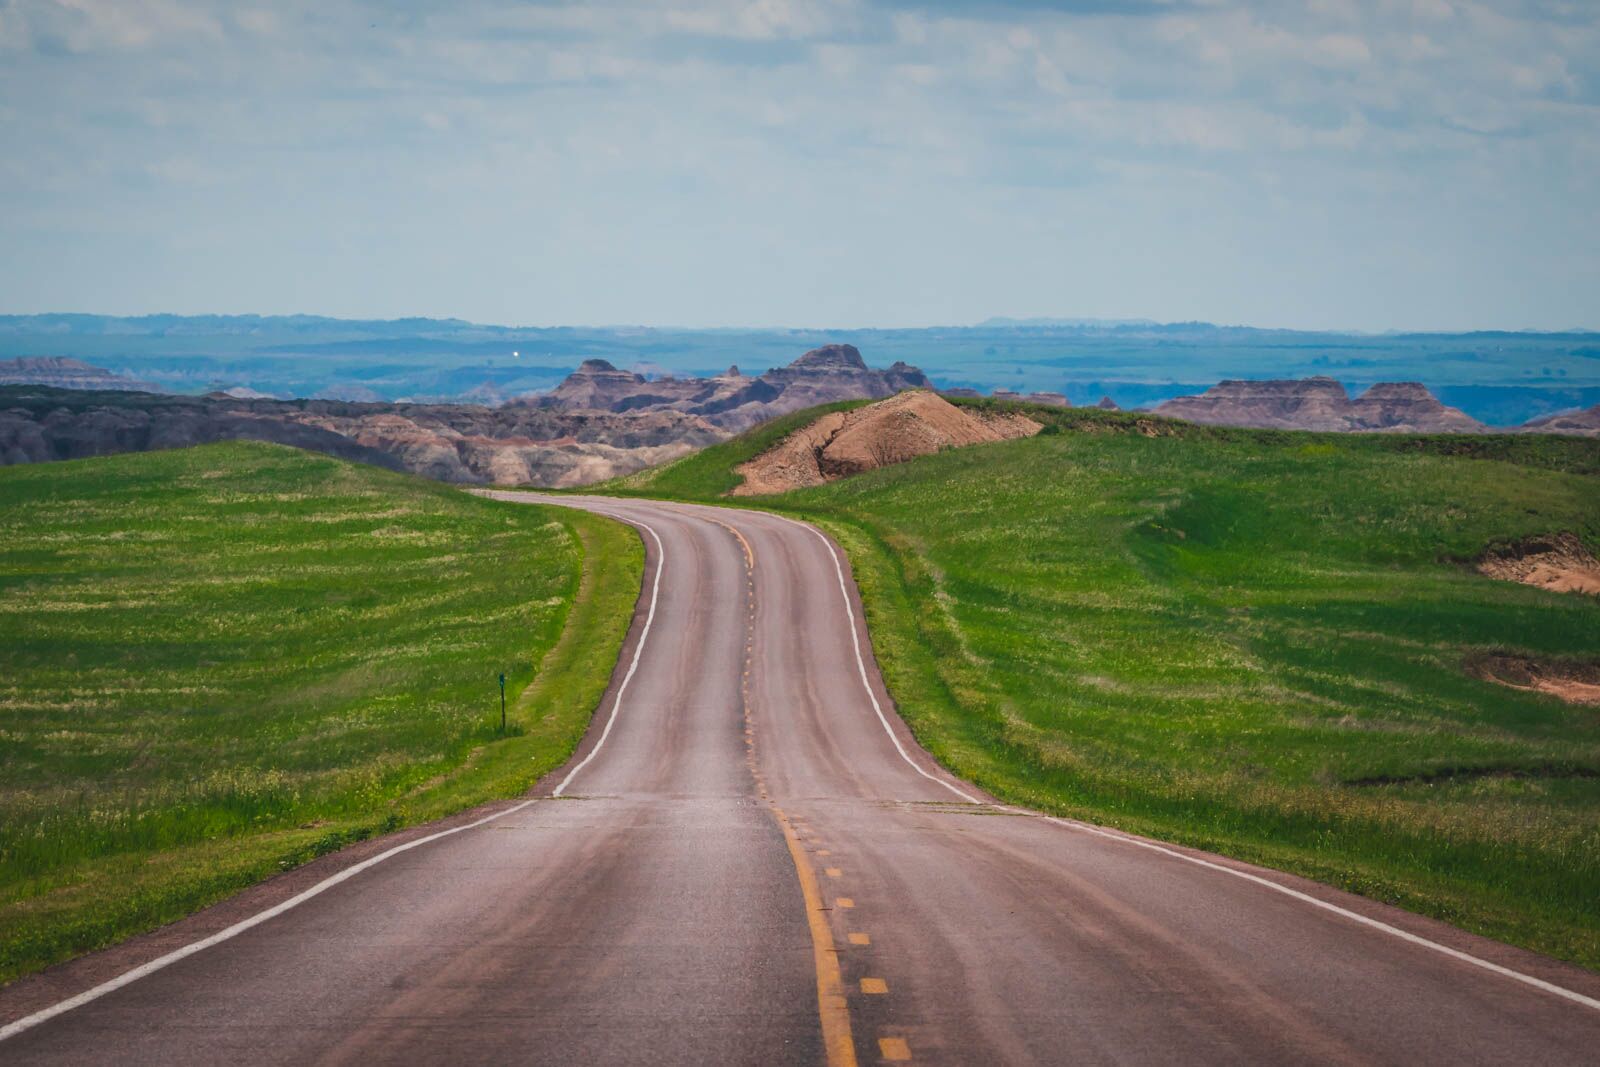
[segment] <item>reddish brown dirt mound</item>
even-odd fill
[[[736,469],[745,479],[734,495],[756,495],[776,493],[813,485],[951,448],[1029,436],[1039,432],[1042,425],[1018,413],[977,413],[957,408],[932,392],[917,389],[852,411],[829,413],[783,439],[780,443]]]
[[[1575,534],[1559,533],[1550,536],[1528,539],[1512,545],[1491,548],[1477,560],[1477,570],[1490,577],[1532,585],[1558,592],[1573,592],[1600,595],[1600,562]]]
[[[1469,659],[1466,664],[1466,671],[1475,677],[1513,688],[1543,692],[1573,704],[1600,705],[1600,662],[1542,661],[1532,657],[1506,654],[1483,654]]]

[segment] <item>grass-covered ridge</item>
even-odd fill
[[[255,880],[362,837],[521,791],[571,753],[604,689],[637,594],[642,558],[637,539],[622,526],[574,511],[494,502],[421,480],[275,446],[229,444],[0,470],[0,969],[0,980],[173,918]],[[508,675],[509,729],[500,735],[497,675]]]
[[[1578,659],[1600,655],[1600,600],[1488,580],[1461,563],[1492,542],[1567,529],[1600,547],[1600,477],[1600,442],[1533,436],[1464,438],[1298,434],[1196,427],[1133,415],[1037,410],[1053,431],[1031,439],[957,450],[758,503],[818,521],[844,543],[865,597],[874,645],[891,690],[920,740],[946,765],[1004,798],[1286,868],[1596,968],[1600,955],[1600,711],[1478,680],[1462,669],[1467,656],[1491,648]],[[720,485],[703,454],[670,467],[676,486]],[[724,470],[760,447],[725,447]],[[662,490],[646,475],[634,491]]]

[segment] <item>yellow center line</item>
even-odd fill
[[[865,994],[888,994],[888,988],[886,980],[875,977],[863,977],[860,981],[861,991]]]
[[[854,902],[852,898],[841,897],[835,899],[835,907],[842,909],[850,909],[854,907]]]
[[[857,1063],[847,1003],[835,947],[815,875],[806,854],[785,818],[778,814],[778,821],[783,832],[801,885],[814,951],[814,963],[817,979],[818,1006],[828,1067],[854,1067]]]
[[[729,531],[738,540],[744,555],[748,574],[747,584],[753,587],[753,579],[754,557],[753,551],[749,543],[740,531],[731,525],[718,519],[711,518],[710,521]]]
[[[896,1062],[911,1060],[911,1054],[908,1044],[903,1038],[895,1037],[885,1037],[878,1040],[881,1055],[884,1060]]]
[[[769,801],[769,808],[783,833],[801,887],[814,954],[819,1015],[827,1067],[858,1067],[842,975],[817,878],[796,832],[781,808]],[[719,520],[710,519],[732,533],[743,550],[747,572],[747,586],[754,593],[754,552],[740,530]],[[754,734],[747,704],[745,709],[747,733]],[[745,677],[748,686],[750,646],[747,641]],[[755,609],[752,602],[749,617],[755,619]],[[763,786],[760,795],[767,797]]]
[[[825,874],[831,878],[837,878],[841,876],[841,869],[833,867],[825,868]]]
[[[852,932],[847,935],[849,943],[853,945],[858,945],[865,946],[871,943],[869,935],[862,932]]]

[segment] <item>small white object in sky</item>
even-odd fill
[[[513,354],[514,358],[520,358],[520,352],[518,351],[514,351]]]

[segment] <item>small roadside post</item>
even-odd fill
[[[506,677],[503,671],[498,675],[499,679],[501,711],[501,734],[504,735],[506,730],[506,712],[505,693]]]

